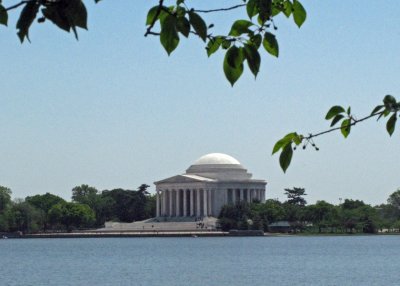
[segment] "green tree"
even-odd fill
[[[18,199],[13,202],[11,206],[7,212],[6,215],[8,222],[8,227],[7,231],[18,231],[25,232],[29,233],[38,231],[42,223],[41,218],[39,211],[27,202],[21,199]]]
[[[268,229],[268,224],[276,222],[282,220],[285,218],[285,210],[282,203],[278,200],[273,199],[269,199],[262,203],[254,203],[250,204],[250,208],[251,208],[253,220],[260,218],[263,228],[266,232]]]
[[[218,217],[218,223],[223,231],[227,231],[231,229],[248,229],[248,223],[247,221],[252,215],[250,207],[248,203],[243,201],[235,204],[236,205],[230,204],[224,205],[221,209],[220,213]]]
[[[95,213],[88,205],[70,202],[62,202],[52,206],[49,212],[49,217],[52,224],[57,224],[63,226],[66,230],[70,231],[75,228],[85,228],[92,227],[95,221]]]
[[[5,211],[5,210],[9,205],[11,202],[11,195],[12,193],[10,189],[6,187],[2,186],[0,186],[0,214]]]
[[[306,195],[305,190],[304,188],[299,188],[295,187],[292,189],[285,189],[285,193],[284,193],[288,198],[286,202],[291,205],[301,206],[301,207],[305,206],[307,202],[306,201],[306,200],[302,197]]]
[[[41,195],[30,196],[26,197],[25,201],[36,208],[39,211],[41,219],[41,227],[43,231],[47,230],[49,226],[49,212],[52,207],[57,204],[66,202],[65,201],[65,200],[58,196],[49,193],[45,193],[47,194]]]
[[[149,199],[150,195],[147,191],[148,185],[142,184],[136,191],[132,190],[117,189],[109,190],[105,190],[101,193],[101,197],[107,200],[106,211],[109,215],[106,220],[114,219],[123,222],[129,222],[142,220],[151,217],[155,215],[154,212],[149,214],[149,211],[154,211],[155,207],[155,200]]]
[[[321,233],[323,228],[330,227],[332,228],[335,224],[333,223],[336,216],[336,211],[335,206],[324,201],[317,201],[316,204],[307,206],[305,210],[305,217],[307,221],[311,221],[314,225],[318,227],[318,232]]]
[[[363,201],[359,200],[345,199],[345,200],[342,205],[343,209],[348,210],[356,209],[361,207],[365,206],[365,203]]]
[[[72,201],[75,202],[88,205],[90,207],[94,210],[96,209],[97,197],[98,191],[96,188],[89,186],[85,184],[80,185],[82,186],[77,186],[72,189]]]
[[[399,210],[400,210],[400,189],[398,189],[398,190],[392,193],[389,197],[387,201],[390,205]]]

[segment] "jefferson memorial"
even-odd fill
[[[228,204],[232,204],[242,201],[251,202],[254,200],[265,202],[265,194],[266,180],[252,179],[252,176],[239,161],[229,155],[218,153],[213,153],[202,156],[189,167],[184,174],[178,175],[155,182],[156,188],[156,217],[187,217],[191,216],[204,217],[218,217],[220,211],[223,205]]]

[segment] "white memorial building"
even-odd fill
[[[223,205],[228,204],[233,204],[240,201],[252,202],[254,200],[265,202],[265,193],[266,181],[262,180],[252,179],[252,175],[241,165],[239,161],[229,155],[218,153],[213,153],[202,156],[189,167],[184,174],[175,176],[155,182],[157,199],[156,204],[157,217],[177,217],[200,216],[205,217],[209,216],[218,217],[220,211]]]

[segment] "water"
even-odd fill
[[[32,285],[36,286],[59,285],[186,285],[346,285],[399,285],[398,274],[400,263],[397,253],[400,248],[400,236],[364,236],[300,237],[290,237],[170,238],[93,238],[71,239],[16,239],[0,240],[0,286]]]

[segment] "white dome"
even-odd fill
[[[194,162],[193,165],[218,165],[222,164],[227,165],[240,165],[240,162],[231,156],[221,153],[211,153],[201,157]]]

